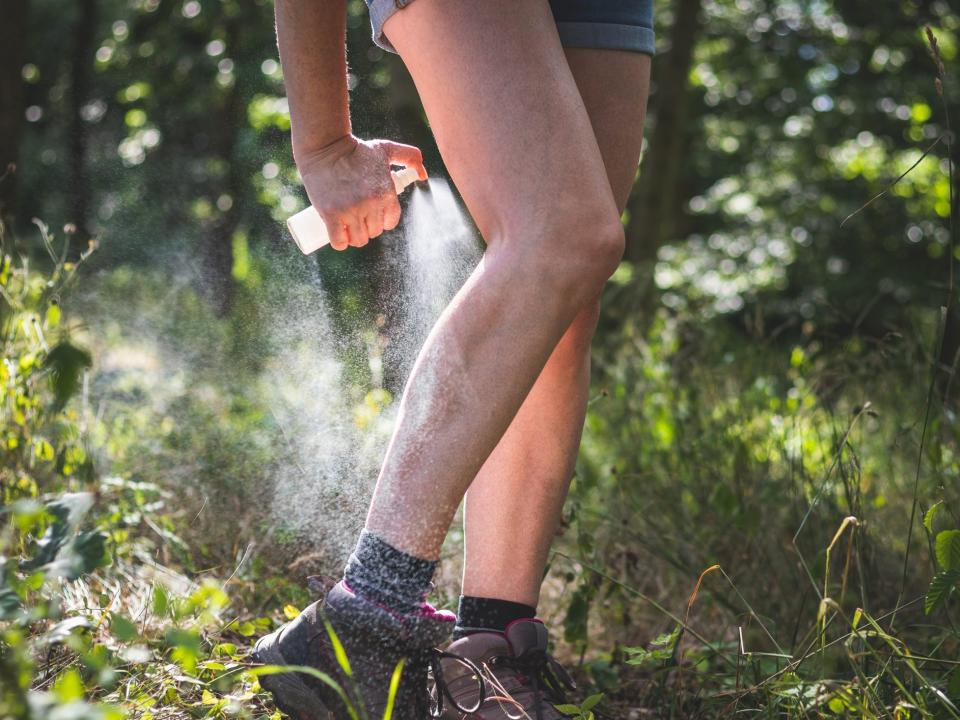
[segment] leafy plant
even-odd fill
[[[560,704],[555,706],[558,711],[577,718],[580,720],[595,720],[595,715],[592,709],[600,703],[604,696],[603,692],[587,697],[580,705],[570,704]]]
[[[946,530],[937,533],[935,540],[935,557],[940,570],[933,578],[927,591],[924,602],[924,611],[928,615],[946,602],[950,595],[960,584],[960,530]]]
[[[626,662],[627,664],[649,669],[661,667],[671,662],[675,656],[677,643],[683,626],[678,625],[669,632],[660,635],[650,642],[649,647],[624,647],[623,651],[627,657]]]
[[[36,690],[36,654],[46,647],[50,653],[66,647],[81,657],[88,670],[105,670],[102,660],[82,636],[96,626],[91,617],[65,614],[61,588],[111,563],[107,534],[91,526],[94,494],[84,489],[93,476],[78,413],[67,406],[80,387],[82,374],[91,361],[88,354],[73,344],[59,307],[62,295],[75,279],[78,264],[55,252],[47,226],[37,223],[42,243],[52,264],[46,273],[32,266],[28,255],[15,248],[0,224],[0,246],[4,252],[0,266],[0,488],[0,511],[0,653],[0,716],[15,718],[47,717],[55,705],[71,708],[69,717],[105,719],[120,716],[109,705],[87,704],[85,679],[75,668],[65,668],[47,690]],[[85,260],[93,246],[78,259]]]

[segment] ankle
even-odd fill
[[[413,612],[420,606],[432,586],[432,578],[436,568],[437,562],[416,557],[394,547],[369,531],[365,530],[361,533],[356,549],[349,559],[345,568],[343,582],[350,591],[359,596],[379,604],[391,610],[405,614]]]
[[[536,607],[507,600],[470,596],[460,596],[457,621],[454,631],[454,638],[458,639],[476,633],[485,632],[504,633],[512,622],[525,619],[533,619],[536,615]]]

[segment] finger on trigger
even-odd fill
[[[399,143],[389,142],[386,146],[388,160],[393,164],[398,164],[407,167],[413,167],[417,170],[420,181],[428,179],[421,152],[417,147]]]

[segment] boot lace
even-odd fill
[[[415,692],[413,703],[417,718],[439,718],[444,714],[445,703],[449,703],[460,713],[469,715],[479,710],[486,698],[486,685],[483,672],[473,661],[459,655],[434,648],[426,648],[410,654],[406,671],[414,684]],[[452,660],[465,666],[476,681],[478,690],[476,702],[465,707],[456,699],[445,681],[441,660]],[[432,678],[432,683],[426,682],[427,678]]]
[[[536,720],[543,720],[543,702],[554,704],[567,702],[566,692],[575,690],[576,686],[569,674],[555,658],[544,650],[533,650],[520,656],[498,655],[490,660],[490,669],[505,668],[515,672],[518,681],[533,694],[533,707]],[[518,706],[520,715],[512,715],[505,709],[508,717],[517,719],[530,717],[524,708],[511,697],[491,672],[492,682],[510,704]]]

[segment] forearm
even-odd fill
[[[345,48],[346,0],[275,0],[278,43],[291,117],[291,129],[294,157],[299,163],[300,159],[351,133],[349,112]]]

